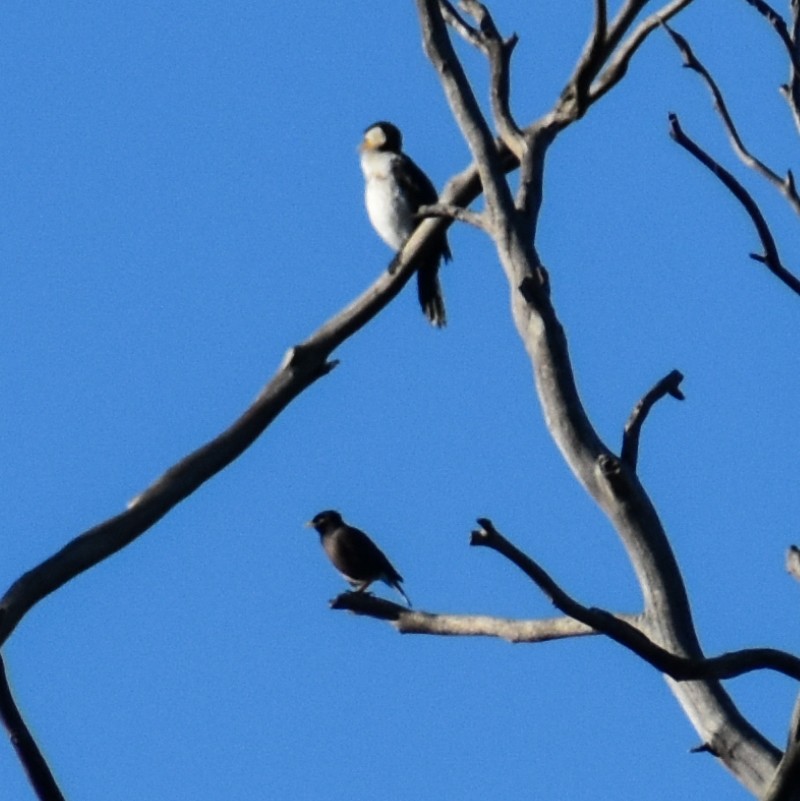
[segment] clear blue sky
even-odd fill
[[[28,615],[3,651],[17,698],[68,798],[84,801],[159,799],[457,799],[750,798],[711,757],[688,754],[698,739],[658,675],[600,639],[513,647],[502,642],[399,636],[385,624],[329,611],[326,602],[345,587],[303,522],[330,506],[375,537],[395,562],[416,605],[424,610],[534,617],[553,614],[537,590],[496,554],[466,547],[475,516],[487,516],[586,604],[636,612],[639,593],[615,533],[572,478],[544,429],[524,352],[510,323],[506,282],[484,237],[460,226],[450,233],[455,259],[442,273],[451,325],[439,333],[424,322],[412,287],[337,354],[342,365],[293,404],[246,455],[126,550],[66,586]],[[391,256],[367,222],[355,146],[368,123],[389,118],[403,128],[408,149],[439,187],[469,159],[420,44],[412,3],[102,2],[6,2],[0,12],[0,326],[3,533],[0,591],[75,535],[118,511],[167,467],[231,423],[270,377],[286,351],[372,282]],[[797,355],[800,301],[746,256],[759,246],[749,222],[730,196],[667,137],[667,112],[746,180],[769,215],[787,265],[798,266],[797,218],[731,156],[705,91],[660,32],[636,58],[627,80],[551,149],[539,239],[590,417],[613,447],[636,398],[673,367],[684,371],[687,401],[659,404],[645,430],[639,469],[670,533],[692,597],[700,636],[709,653],[757,644],[800,651],[796,625],[800,589],[783,571],[784,550],[800,538],[800,374]],[[778,171],[797,164],[797,136],[777,89],[788,73],[777,37],[745,3],[699,2],[675,23],[718,77],[747,138]],[[515,108],[522,122],[536,118],[556,98],[589,30],[592,3],[495,2],[497,23],[521,36],[515,59]],[[796,689],[787,679],[756,675],[727,685],[745,714],[782,744]],[[0,749],[0,796],[33,798],[8,744]],[[471,53],[466,60],[483,83],[484,65]]]

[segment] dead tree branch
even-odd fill
[[[579,112],[579,117],[583,115],[590,105],[589,88],[602,67],[609,53],[608,44],[608,29],[607,6],[605,0],[595,0],[595,9],[593,30],[573,72],[572,85]]]
[[[797,788],[800,784],[800,695],[794,705],[791,718],[785,751],[767,791],[764,795],[762,801],[792,801],[796,796]]]
[[[637,6],[636,13],[647,3],[628,3],[619,13],[615,21],[609,28],[608,41],[610,48],[616,48],[605,69],[596,81],[591,86],[588,97],[590,103],[594,103],[618,83],[626,74],[632,58],[650,34],[663,22],[672,18],[691,4],[692,0],[673,0],[660,10],[643,20],[623,43],[617,48],[617,44],[627,33],[635,17],[628,6]]]
[[[686,399],[679,387],[684,375],[677,370],[673,370],[645,394],[634,408],[630,417],[625,426],[621,454],[621,460],[627,464],[632,470],[636,470],[638,458],[639,439],[642,426],[650,411],[657,401],[668,395],[678,400]]]
[[[484,231],[488,230],[489,226],[484,214],[450,204],[444,204],[438,203],[420,207],[415,216],[420,219],[431,218],[443,218],[466,223]]]
[[[46,761],[24,721],[14,700],[7,677],[3,660],[0,655],[0,718],[12,744],[34,790],[41,801],[64,801],[64,798]]]
[[[784,46],[794,69],[800,73],[800,57],[797,52],[792,36],[789,31],[785,19],[766,2],[763,0],[744,0],[766,19],[776,32]]]
[[[763,177],[778,190],[789,203],[796,214],[800,215],[800,196],[798,196],[792,171],[788,169],[785,178],[779,175],[751,153],[744,144],[731,116],[721,91],[713,77],[696,56],[685,38],[663,22],[663,26],[676,45],[684,61],[684,66],[700,75],[711,93],[714,101],[714,106],[723,122],[734,152],[745,165]]]
[[[599,632],[569,616],[556,618],[519,620],[482,615],[466,615],[436,614],[408,608],[363,592],[344,592],[331,601],[331,609],[346,610],[355,614],[389,622],[400,634],[422,634],[426,635],[472,637],[478,636],[502,639],[512,643],[535,643],[581,636],[592,636]],[[625,620],[634,625],[641,619],[641,615],[618,615],[619,619]]]
[[[513,52],[518,42],[518,37],[514,34],[506,39],[501,36],[492,17],[487,8],[476,0],[462,0],[461,5],[474,19],[477,25],[477,36],[474,43],[486,56],[490,67],[490,99],[494,121],[501,139],[521,163],[526,149],[526,143],[523,133],[517,124],[510,109],[510,63]]]
[[[565,335],[551,302],[540,261],[533,242],[541,200],[545,158],[548,148],[559,132],[576,120],[579,109],[574,99],[564,94],[551,111],[526,131],[533,177],[529,220],[526,226],[510,210],[504,184],[487,187],[485,181],[503,177],[489,163],[481,172],[489,211],[492,216],[494,242],[511,291],[514,320],[533,367],[538,395],[550,433],[581,484],[609,517],[627,549],[642,590],[650,640],[670,653],[691,659],[702,658],[682,577],[667,537],[649,497],[633,472],[614,458],[589,421],[576,389]],[[760,794],[771,777],[781,753],[744,719],[717,680],[671,682],[670,686],[703,739],[714,747],[727,767],[752,791]],[[446,96],[464,136],[477,159],[485,146],[487,126],[452,48],[437,2],[417,0],[426,52],[440,78]],[[651,28],[639,26],[627,43],[629,57],[659,20],[650,19]],[[661,13],[676,13],[689,2],[671,3]],[[622,13],[640,4],[629,2],[623,8]],[[616,464],[616,470],[603,469],[606,462]],[[616,31],[625,37],[626,28]]]
[[[454,115],[467,132],[465,138],[477,167],[486,200],[488,217],[493,221],[500,212],[513,219],[514,206],[491,132],[450,40],[438,0],[415,0],[422,21],[423,45],[426,53],[438,72],[449,104]]]
[[[781,87],[782,92],[790,107],[798,132],[800,132],[800,0],[791,0],[791,11],[792,15],[791,30],[791,38],[792,46],[790,51],[791,65],[789,83]]]
[[[746,0],[746,2],[765,18],[777,34],[785,48],[790,62],[790,72],[789,83],[781,86],[781,92],[789,105],[797,128],[800,133],[800,5],[796,0],[792,0],[791,7],[792,14],[791,31],[784,18],[763,0]]]
[[[710,658],[700,656],[691,658],[672,653],[651,640],[643,630],[603,609],[585,607],[563,590],[541,566],[500,534],[488,518],[478,518],[481,529],[472,532],[471,545],[488,547],[498,552],[522,570],[540,589],[558,610],[616,641],[658,670],[678,681],[698,679],[729,679],[759,670],[772,670],[800,681],[800,658],[779,650],[766,648],[746,649]],[[648,622],[647,615],[643,622],[646,629]]]
[[[670,136],[716,176],[741,204],[752,220],[764,249],[764,254],[749,254],[752,259],[764,264],[775,276],[796,293],[800,295],[800,280],[783,266],[775,242],[768,225],[758,206],[751,196],[735,178],[691,139],[681,128],[677,115],[673,113],[669,115],[670,129]]]
[[[481,49],[482,46],[481,35],[479,31],[468,23],[464,19],[455,8],[448,0],[440,0],[440,4],[444,21],[451,27],[468,43],[477,49]]]

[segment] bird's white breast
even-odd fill
[[[371,224],[384,242],[395,251],[399,251],[415,228],[417,222],[413,216],[415,209],[411,208],[406,197],[393,174],[392,165],[397,156],[388,152],[364,151],[361,156],[361,166],[366,181],[365,192],[366,207]]]

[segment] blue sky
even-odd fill
[[[336,354],[342,364],[295,402],[245,455],[126,550],[75,580],[32,610],[3,650],[16,697],[69,799],[319,799],[558,798],[698,798],[750,798],[711,758],[687,753],[699,741],[658,674],[602,639],[513,647],[502,642],[399,636],[384,624],[329,611],[326,602],[345,587],[303,522],[329,506],[372,534],[401,571],[414,604],[424,610],[535,617],[553,614],[538,590],[499,556],[466,547],[475,516],[486,516],[586,604],[636,612],[640,597],[624,553],[606,520],[576,485],[547,434],[532,387],[530,367],[508,315],[508,290],[488,241],[474,230],[452,228],[453,261],[441,273],[451,322],[442,333],[425,324],[412,287]],[[172,463],[222,430],[249,404],[286,352],[375,279],[392,255],[368,226],[355,147],[369,122],[389,118],[403,129],[408,150],[440,187],[469,157],[421,48],[412,3],[270,5],[252,2],[88,3],[5,3],[0,14],[1,408],[4,587],[85,529],[116,513]],[[667,112],[747,182],[768,215],[788,267],[798,264],[797,221],[774,191],[736,165],[703,87],[661,33],[640,52],[623,84],[558,140],[550,153],[539,239],[588,413],[612,448],[637,397],[671,369],[684,371],[687,402],[662,401],[645,427],[639,470],[670,534],[692,598],[700,637],[709,653],[760,644],[797,651],[798,586],[783,571],[785,549],[798,540],[800,448],[797,341],[800,301],[746,255],[759,247],[750,223],[729,195],[667,137]],[[797,136],[777,88],[788,73],[778,39],[746,3],[697,3],[674,23],[718,77],[746,139],[779,172],[796,165]],[[521,121],[531,121],[556,99],[590,29],[591,2],[533,3],[493,3],[500,29],[522,37],[515,56],[514,107]],[[727,685],[745,714],[778,744],[783,740],[796,689],[788,679],[755,675]],[[0,748],[0,783],[9,799],[33,797],[10,747]],[[462,48],[479,89],[486,85],[482,60]]]

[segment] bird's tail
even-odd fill
[[[393,579],[393,580],[387,582],[387,584],[397,590],[404,599],[408,607],[412,609],[412,604],[409,598],[403,588],[400,580]]]
[[[432,265],[427,265],[420,267],[417,273],[417,281],[419,302],[425,315],[432,325],[438,328],[446,326],[446,311],[441,287],[438,276],[438,260]]]

